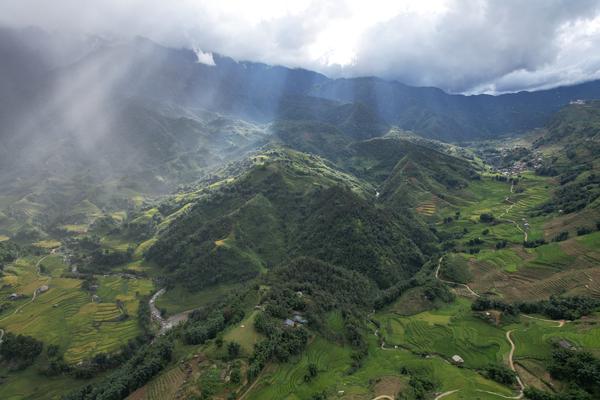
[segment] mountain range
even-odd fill
[[[573,101],[598,98],[600,91],[600,82],[596,81],[541,91],[512,93],[495,96],[482,94],[476,95],[449,94],[433,87],[414,87],[373,77],[331,79],[316,72],[235,60],[216,54],[212,55],[215,64],[202,64],[192,49],[165,47],[142,37],[123,42],[111,42],[88,38],[77,46],[62,46],[76,49],[59,64],[52,52],[39,50],[40,44],[65,40],[39,30],[5,30],[0,31],[0,52],[3,56],[0,86],[5,112],[24,111],[22,105],[40,108],[56,95],[58,87],[67,87],[76,91],[81,82],[103,84],[101,93],[91,90],[83,96],[123,97],[167,103],[189,108],[198,108],[264,123],[280,119],[326,119],[315,105],[314,98],[330,100],[332,106],[360,105],[383,124],[393,124],[427,137],[451,141],[459,141],[522,132],[544,125],[554,112]],[[303,107],[298,103],[310,103],[312,107]],[[58,48],[56,44],[44,48]],[[8,127],[3,126],[4,136]]]

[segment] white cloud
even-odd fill
[[[205,52],[198,48],[193,48],[194,53],[196,54],[198,64],[199,63],[204,64],[212,66],[216,65],[214,61],[213,55],[209,52]]]
[[[497,92],[546,87],[597,78],[600,64],[599,0],[502,0],[392,0],[316,0],[312,1],[244,0],[182,0],[175,2],[155,0],[98,0],[91,2],[72,0],[4,0],[0,6],[0,23],[7,25],[36,25],[46,29],[93,33],[112,37],[142,35],[167,45],[203,48],[198,61],[210,63],[210,52],[218,52],[235,58],[312,69],[336,76],[375,75],[415,85],[434,85],[451,91],[470,92]]]

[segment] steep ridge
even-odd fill
[[[378,206],[371,185],[337,169],[330,163],[318,157],[276,147],[254,157],[256,162],[248,171],[232,181],[226,182],[197,202],[189,212],[175,221],[150,250],[148,257],[172,273],[175,278],[197,288],[224,281],[242,280],[297,256],[311,256],[365,274],[384,287],[411,276],[424,261],[423,251],[429,252],[435,239],[424,224],[410,211],[399,212]]]
[[[348,170],[377,186],[380,200],[388,205],[398,208],[409,207],[414,207],[422,200],[436,198],[447,202],[461,201],[454,198],[454,193],[469,186],[469,181],[478,178],[478,173],[475,167],[467,160],[447,154],[429,147],[407,140],[390,137],[384,137],[355,143],[350,146],[344,164]]]

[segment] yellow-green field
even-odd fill
[[[65,268],[60,255],[52,255],[45,258],[40,264],[45,266],[46,273],[39,276],[35,267],[40,258],[20,259],[5,271],[5,275],[2,279],[4,287],[0,292],[0,297],[5,298],[11,293],[24,294],[27,298],[11,302],[11,307],[0,316],[0,326],[10,332],[29,335],[41,340],[48,344],[55,344],[59,346],[67,362],[76,363],[99,352],[110,352],[116,350],[139,333],[136,316],[140,297],[149,294],[154,287],[149,279],[127,279],[117,276],[100,277],[97,294],[100,298],[98,303],[92,301],[91,294],[80,289],[81,280],[60,277]],[[33,293],[42,285],[47,285],[49,289],[32,300]],[[123,301],[123,311],[117,307],[117,300]],[[129,317],[121,316],[125,312]]]
[[[40,248],[45,249],[52,249],[57,248],[61,246],[60,242],[56,240],[48,239],[50,240],[42,240],[35,243],[33,245]]]

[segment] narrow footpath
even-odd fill
[[[519,225],[519,223],[511,219],[505,218],[501,218],[504,216],[508,214],[517,203],[516,203],[511,200],[511,196],[510,195],[505,198],[505,201],[509,203],[511,205],[507,207],[506,207],[504,211],[500,216],[501,220],[509,222],[513,224],[519,231],[523,233],[525,243],[528,239],[528,232]],[[514,191],[514,182],[511,182],[510,193],[512,195]]]
[[[473,290],[471,289],[469,285],[457,282],[445,280],[440,278],[439,276],[439,272],[441,267],[441,264],[445,255],[439,258],[437,268],[436,266],[435,274],[435,278],[441,282],[448,284],[457,286],[461,286],[467,289],[468,292],[472,295],[476,297],[480,297],[480,295]]]
[[[449,391],[440,394],[437,396],[436,396],[434,400],[439,400],[454,393],[459,391],[461,389],[457,389]]]

